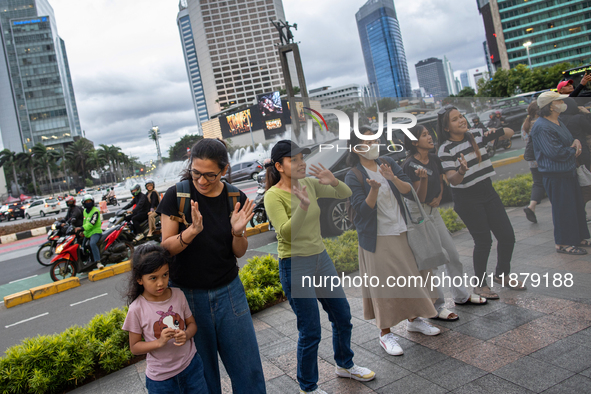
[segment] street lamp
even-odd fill
[[[532,67],[530,55],[529,48],[532,44],[532,42],[530,41],[527,42],[522,45],[526,48],[528,60],[528,62],[530,70],[532,69]]]

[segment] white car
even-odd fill
[[[31,203],[28,208],[25,209],[25,216],[28,220],[33,216],[39,215],[43,217],[50,213],[59,213],[65,206],[65,202],[63,208],[61,202],[54,198],[45,198],[47,199],[36,200]]]

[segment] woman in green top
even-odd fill
[[[278,245],[280,280],[291,307],[296,315],[299,334],[297,349],[297,376],[301,391],[305,393],[326,393],[318,388],[318,365],[317,360],[318,346],[321,339],[321,329],[318,300],[327,313],[333,329],[333,345],[337,376],[351,378],[361,381],[369,381],[375,377],[375,373],[366,368],[356,366],[353,362],[353,352],[350,345],[352,328],[350,308],[344,292],[340,284],[332,288],[330,279],[323,288],[314,286],[311,280],[328,277],[337,278],[337,273],[332,262],[325,249],[320,232],[320,210],[316,198],[348,198],[352,192],[345,183],[338,181],[330,171],[322,166],[311,166],[311,174],[317,178],[306,178],[306,164],[303,159],[303,154],[307,154],[311,151],[287,140],[281,140],[272,148],[271,162],[267,164],[265,207],[268,215],[276,230]]]

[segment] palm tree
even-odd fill
[[[17,154],[17,159],[20,165],[21,165],[29,170],[31,175],[34,188],[35,195],[39,195],[37,188],[36,182],[35,171],[35,166],[37,161],[34,153],[30,152],[23,152]]]
[[[118,162],[118,156],[122,148],[112,145],[108,146],[101,143],[99,153],[102,157],[108,161],[112,176],[113,183],[117,182],[117,179],[113,180],[113,176],[115,176],[115,169]]]
[[[32,151],[38,161],[42,163],[46,166],[49,179],[49,185],[52,196],[53,194],[52,176],[51,169],[51,165],[55,163],[60,157],[60,153],[53,149],[49,149],[41,143],[37,143],[32,149]]]
[[[9,149],[5,149],[0,152],[0,167],[7,165],[12,166],[14,181],[15,185],[17,189],[17,195],[18,193],[18,188],[19,188],[16,170],[17,161],[16,157],[16,153],[9,150]],[[13,189],[12,191],[13,195],[15,192]]]
[[[66,157],[73,162],[73,166],[79,174],[82,174],[83,180],[84,184],[87,176],[86,169],[86,162],[89,156],[90,152],[94,151],[94,146],[89,140],[85,138],[81,138],[70,145],[66,150]]]
[[[66,165],[66,152],[63,148],[59,151],[61,160],[62,167],[67,184],[68,190],[70,190],[71,189],[70,184],[70,182]]]
[[[157,154],[158,160],[160,165],[162,165],[162,158],[161,154],[159,141],[160,135],[160,131],[158,126],[153,126],[149,131],[149,135],[148,133],[149,138],[155,142],[157,150]]]
[[[90,151],[87,163],[88,168],[96,170],[99,175],[99,179],[102,184],[102,177],[104,170],[105,165],[109,164],[101,154],[101,150],[95,150],[91,152]],[[106,181],[106,175],[105,178]]]

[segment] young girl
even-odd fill
[[[408,157],[403,165],[403,170],[410,179],[414,187],[426,213],[433,216],[442,244],[449,257],[449,261],[444,267],[446,275],[450,277],[463,277],[464,273],[459,254],[440,214],[438,208],[442,199],[443,189],[443,171],[439,158],[430,152],[434,147],[433,139],[428,130],[423,125],[418,125],[408,130],[418,139],[414,141],[407,136],[405,138],[405,147],[408,153]],[[473,294],[469,294],[464,286],[456,286],[452,284],[451,291],[454,302],[458,305],[472,304],[481,305],[487,303],[486,298]],[[458,320],[458,315],[445,308],[445,302],[442,290],[437,287],[438,297],[435,303],[435,307],[438,313],[437,319],[448,320]],[[407,203],[412,215],[418,214],[418,208],[415,202]],[[440,276],[439,269],[433,271],[433,276]]]
[[[475,275],[482,280],[474,290],[476,294],[489,299],[499,299],[498,295],[487,284],[487,263],[492,243],[491,231],[498,241],[497,252],[497,267],[492,281],[516,290],[526,290],[525,285],[520,281],[509,281],[510,265],[515,242],[515,237],[512,225],[499,196],[493,187],[491,179],[495,172],[486,150],[486,143],[502,136],[510,137],[513,133],[512,129],[504,128],[492,129],[486,132],[478,129],[469,130],[467,121],[454,106],[446,106],[438,112],[437,132],[441,143],[438,154],[452,191],[455,211],[466,225],[474,240],[473,262]]]
[[[304,287],[301,280],[304,276],[337,276],[334,265],[325,249],[320,232],[320,209],[316,198],[346,198],[352,194],[347,185],[337,180],[331,172],[322,166],[318,167],[313,165],[311,173],[317,178],[306,178],[306,165],[302,155],[310,153],[310,149],[298,147],[295,143],[288,140],[281,140],[273,148],[271,154],[272,161],[267,165],[265,206],[270,220],[277,230],[280,279],[283,289],[296,316],[299,335],[297,347],[297,377],[302,393],[327,394],[318,387],[318,348],[321,338],[321,327],[318,304],[318,300],[326,312],[332,324],[334,357],[336,365],[335,375],[362,381],[374,380],[375,373],[366,368],[356,366],[353,362],[353,352],[351,348],[351,333],[352,329],[350,308],[342,287],[338,286],[332,291]]]
[[[163,247],[153,244],[143,244],[135,250],[127,297],[129,309],[122,329],[129,332],[130,351],[135,355],[147,354],[146,387],[149,393],[208,393],[203,373],[203,364],[192,339],[198,329],[184,294],[180,289],[168,287],[169,276],[169,264],[173,258]]]

